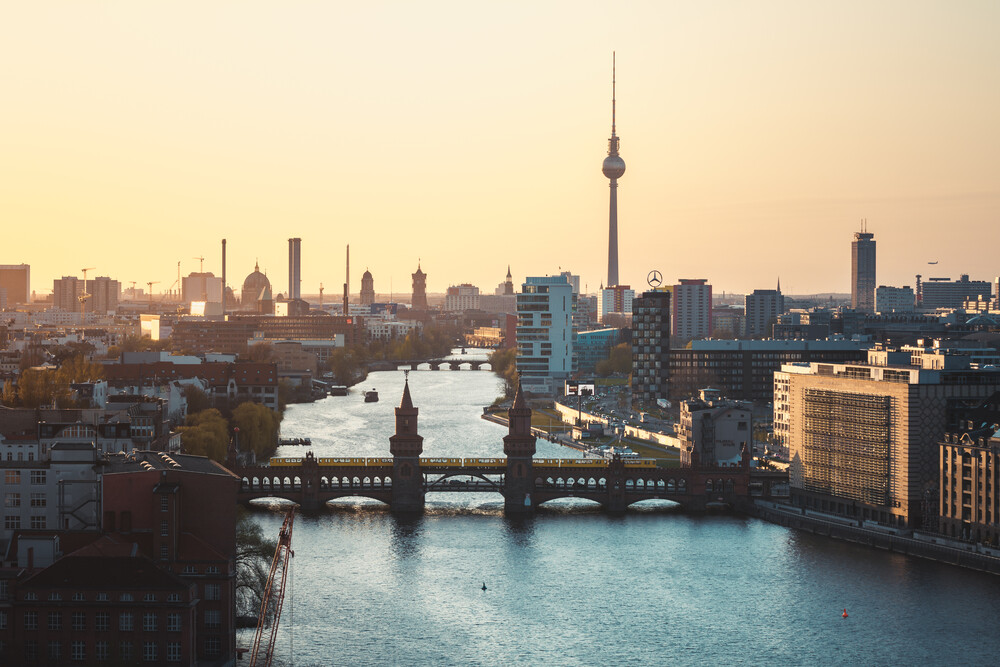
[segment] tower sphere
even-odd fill
[[[604,159],[602,167],[603,174],[610,179],[616,179],[621,177],[625,171],[625,164],[623,159],[617,155],[610,155]]]

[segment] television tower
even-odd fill
[[[616,106],[616,98],[615,55],[613,51],[613,86],[612,109],[612,129],[611,136],[608,142],[608,156],[604,159],[602,167],[603,174],[610,179],[609,243],[608,248],[608,276],[606,285],[609,287],[619,285],[618,262],[617,209],[617,180],[625,173],[625,162],[618,154],[619,140],[616,134],[615,118]]]

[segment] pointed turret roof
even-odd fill
[[[406,380],[404,384],[404,389],[400,405],[399,407],[402,409],[412,409],[413,406],[408,385],[408,380]]]
[[[526,402],[524,397],[524,393],[522,388],[520,378],[519,378],[512,406],[512,409],[523,409],[527,407]]]
[[[511,268],[510,270],[510,265],[508,265],[508,270],[506,276],[507,279],[510,280],[512,279]]]

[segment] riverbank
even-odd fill
[[[869,546],[882,550],[935,561],[975,570],[1000,575],[1000,551],[985,548],[977,545],[958,542],[935,534],[886,528],[858,526],[856,521],[768,501],[756,501],[751,512],[756,517],[775,524],[835,539]]]

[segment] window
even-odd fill
[[[107,661],[109,656],[109,642],[103,640],[95,642],[95,656],[98,661]]]
[[[165,495],[161,495],[160,500],[160,512],[167,512],[169,508],[169,498]]]
[[[18,515],[5,515],[4,522],[4,526],[6,530],[15,530],[20,529],[21,525],[20,516]]]
[[[181,613],[167,613],[167,632],[179,632],[181,629]]]
[[[95,615],[95,631],[108,631],[110,627],[110,612],[97,612]]]
[[[217,566],[209,566],[206,570],[207,575],[208,574],[220,574],[220,568]]]
[[[145,593],[143,596],[143,602],[156,602],[157,599],[155,594],[153,593]]]
[[[38,660],[38,652],[39,648],[37,640],[30,640],[26,642],[25,651],[25,656],[28,662],[34,662]]]
[[[167,545],[161,545],[160,550],[160,560],[169,560],[169,549]]]
[[[204,644],[206,656],[212,658],[218,657],[221,653],[221,641],[219,637],[207,637]]]
[[[155,662],[157,659],[157,647],[156,643],[147,641],[148,642],[143,642],[143,660],[147,662]]]
[[[46,507],[46,493],[31,493],[30,502],[30,507]]]
[[[0,611],[0,630],[7,630],[7,611]]]
[[[120,659],[124,662],[130,662],[132,659],[133,650],[132,649],[132,643],[128,641],[120,641],[119,644],[119,655]]]
[[[30,518],[30,525],[31,529],[46,529],[47,525],[47,520],[46,516],[42,515],[32,515]]]
[[[47,645],[48,653],[48,659],[51,661],[58,662],[61,658],[61,643],[58,641],[49,641]]]
[[[198,569],[194,566],[188,565],[183,568],[183,574],[186,575],[197,574],[197,570]]]
[[[62,630],[62,618],[60,612],[49,612],[47,616],[48,628],[50,630]]]
[[[85,660],[85,648],[86,644],[85,641],[73,641],[71,644],[71,656],[73,661],[81,661]]]
[[[38,598],[36,593],[32,592],[28,592],[24,594],[24,600],[29,601],[37,601]]]
[[[155,612],[147,612],[143,614],[143,631],[148,632],[152,632],[157,630],[157,618]]]
[[[21,493],[7,493],[5,496],[4,507],[21,507]]]
[[[86,614],[83,612],[73,612],[72,617],[72,629],[75,631],[86,631]]]
[[[32,470],[30,475],[31,485],[44,485],[46,482],[46,471],[42,470]]]
[[[181,650],[181,644],[178,642],[168,642],[167,647],[167,662],[180,662],[182,657]]]
[[[120,595],[119,600],[123,602],[130,602],[134,601],[134,596],[130,593],[124,593]]]
[[[216,610],[208,610],[204,612],[204,624],[207,629],[219,629],[221,626],[221,622],[220,611]]]
[[[169,527],[167,521],[160,521],[160,535],[165,537],[169,535]]]
[[[170,602],[180,602],[181,598],[180,594],[174,593],[170,594],[168,594],[167,601]]]
[[[205,584],[204,588],[205,600],[221,600],[221,589],[219,584]]]
[[[74,602],[86,601],[86,597],[83,593],[79,592],[77,592],[73,594],[72,598]]]
[[[58,592],[51,592],[48,597],[49,602],[50,601],[61,601],[62,597],[60,593]]]
[[[96,600],[99,601],[108,601],[110,596],[106,593],[98,593],[96,596]]]
[[[6,470],[5,473],[5,484],[8,485],[17,484],[19,485],[21,481],[21,471],[17,470]]]
[[[122,612],[119,616],[119,631],[132,631],[134,626],[134,621],[132,612]]]

